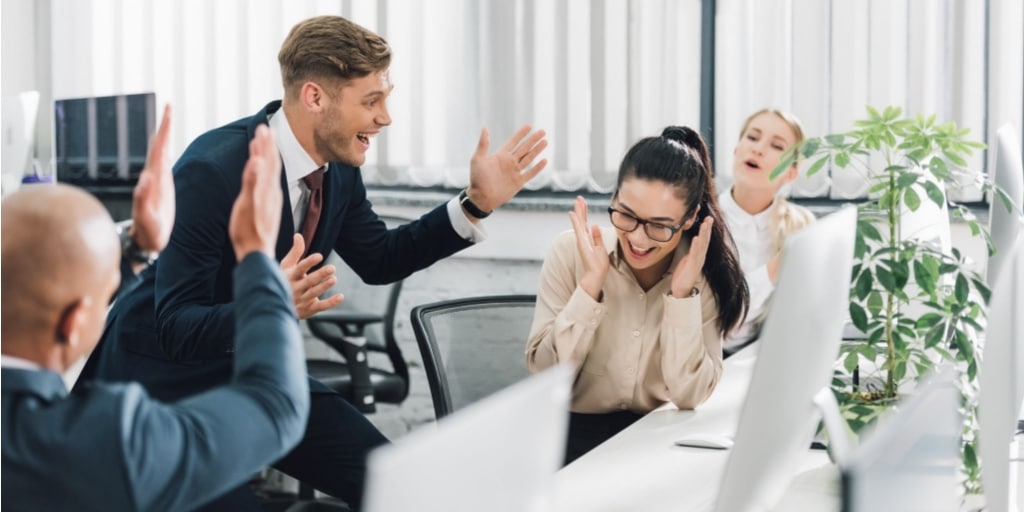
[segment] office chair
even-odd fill
[[[417,306],[410,311],[411,323],[423,361],[435,410],[435,416],[439,419],[480,399],[529,376],[524,353],[532,322],[536,299],[536,295],[502,295],[464,298]]]
[[[338,307],[320,313],[306,320],[311,333],[343,357],[344,361],[313,358],[307,358],[307,368],[310,375],[339,393],[363,413],[374,413],[378,402],[399,404],[408,396],[409,388],[408,366],[395,338],[394,332],[395,314],[403,282],[400,280],[388,285],[368,285],[333,252],[328,260],[335,265],[337,282],[329,294],[341,292],[346,298]],[[410,219],[392,216],[379,216],[390,229],[407,223]],[[390,364],[390,369],[379,366],[370,357],[385,354]]]

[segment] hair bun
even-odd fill
[[[680,126],[668,126],[662,132],[661,136],[666,139],[686,144],[688,128]]]

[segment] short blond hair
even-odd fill
[[[385,39],[371,31],[340,16],[319,16],[302,21],[293,27],[283,43],[278,56],[284,89],[287,93],[304,82],[312,79],[344,83],[388,68],[391,60],[391,49]]]

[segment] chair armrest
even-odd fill
[[[364,334],[366,325],[383,322],[383,316],[379,314],[342,311],[326,311],[306,320],[311,332],[343,356],[348,366],[352,384],[350,401],[362,412],[367,413],[375,412],[375,398],[370,376],[370,371],[367,353],[366,339]],[[330,331],[329,325],[337,326],[340,336]]]

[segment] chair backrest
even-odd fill
[[[524,353],[525,345],[532,324],[536,295],[501,295],[457,299],[417,306],[411,312],[411,321],[423,361],[438,419],[529,376]]]
[[[1019,212],[1024,208],[1024,165],[1022,159],[1020,141],[1012,125],[1006,124],[997,133],[996,155],[994,177],[995,184],[1003,190],[1014,204],[1012,211],[1008,211],[997,197],[990,198],[990,224],[989,229],[992,240],[997,252],[989,258],[986,271],[986,281],[991,289],[995,286],[1009,253],[1021,231],[1021,216]]]

